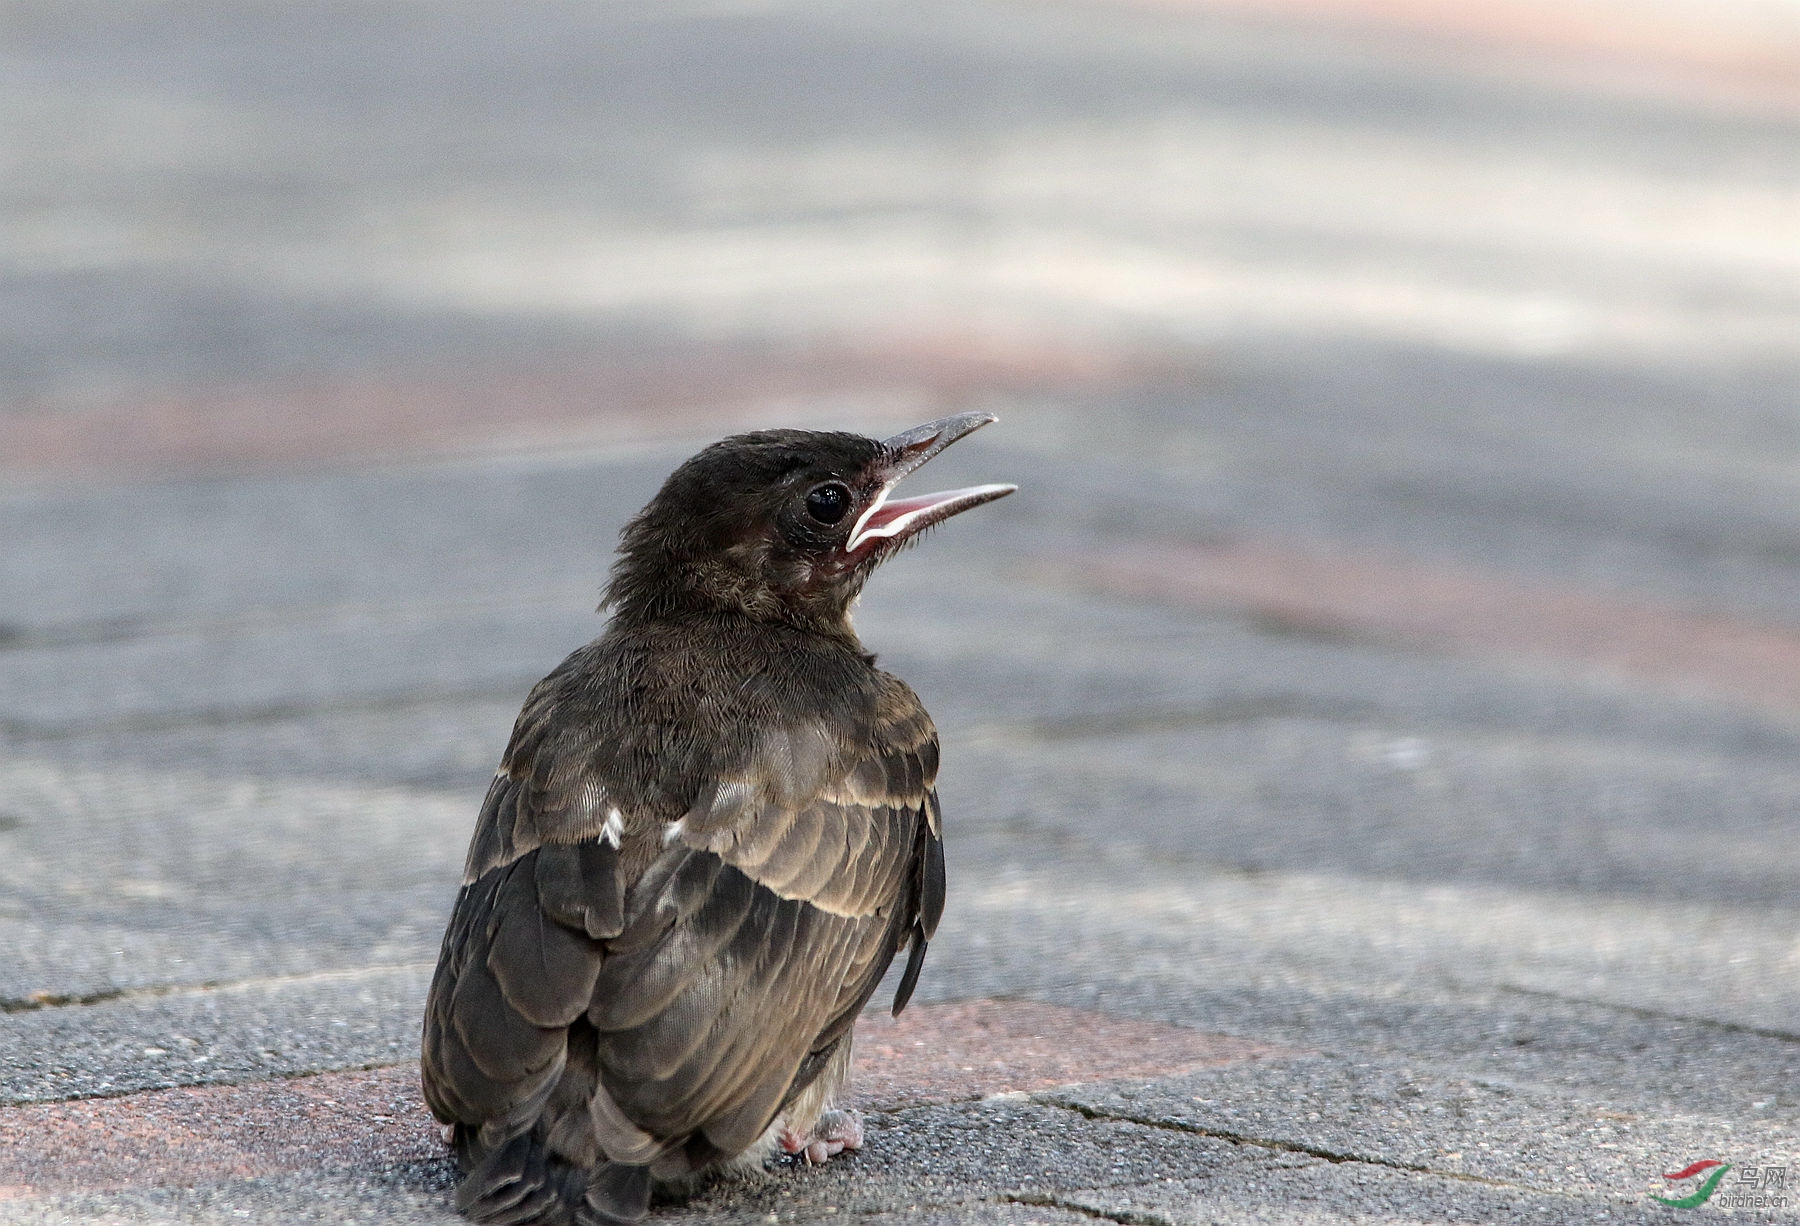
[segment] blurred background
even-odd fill
[[[1526,1061],[1542,1050],[1507,1038],[1528,995],[1695,1016],[1789,1034],[1797,1006],[1800,741],[1800,4],[1787,0],[1090,0],[732,3],[0,0],[0,934],[0,992],[38,1044],[80,1044],[55,1005],[185,985],[270,981],[258,1021],[181,1022],[192,1046],[145,1040],[58,1067],[7,1057],[13,1098],[404,1059],[475,807],[527,687],[602,625],[592,611],[617,528],[691,449],[734,429],[790,423],[888,433],[953,410],[991,408],[1003,422],[933,463],[932,485],[1012,479],[1022,494],[947,526],[872,585],[859,625],[940,718],[956,887],[925,992],[1105,999],[1212,1029]],[[1040,957],[1049,899],[1081,902],[1085,966]],[[1150,970],[1117,960],[1154,918],[1170,951]],[[106,1026],[164,1028],[166,997]],[[1658,1068],[1663,1092],[1734,1082]],[[268,976],[357,972],[292,990]],[[1114,860],[1141,897],[1097,884]]]
[[[9,476],[71,472],[141,477],[444,449],[480,452],[666,434],[676,420],[818,414],[916,415],[915,401],[976,398],[1081,406],[1079,420],[1189,448],[1199,435],[1147,405],[1213,397],[1234,368],[1264,361],[1293,385],[1279,407],[1245,405],[1230,427],[1276,441],[1285,427],[1366,450],[1363,466],[1472,465],[1534,451],[1556,466],[1588,461],[1651,481],[1730,477],[1790,444],[1797,265],[1795,113],[1800,104],[1800,8],[1790,0],[1494,0],[1245,0],[1019,4],[219,3],[8,0],[1,8],[0,453]],[[1530,386],[1529,405],[1496,408],[1497,384]]]

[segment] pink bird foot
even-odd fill
[[[810,1133],[798,1133],[784,1128],[779,1137],[779,1145],[785,1153],[802,1157],[809,1165],[821,1165],[830,1158],[846,1150],[855,1151],[862,1147],[864,1135],[859,1114],[845,1110],[831,1110],[824,1112]]]

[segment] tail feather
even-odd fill
[[[629,1226],[642,1220],[647,1215],[652,1187],[649,1166],[608,1163],[592,1174],[580,1201],[573,1206],[575,1222],[580,1226]]]
[[[455,1207],[472,1221],[489,1226],[630,1226],[646,1216],[652,1187],[648,1166],[607,1163],[587,1172],[549,1153],[540,1139],[526,1132],[468,1162],[475,1155],[467,1137],[459,1136],[459,1149],[468,1172],[455,1191]]]

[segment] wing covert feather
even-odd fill
[[[786,1100],[802,1068],[841,1041],[901,946],[913,945],[900,1005],[910,993],[943,900],[943,865],[935,794],[936,733],[911,692],[895,681],[876,706],[877,718],[822,764],[793,747],[811,747],[821,738],[789,729],[763,739],[768,751],[716,781],[673,827],[665,856],[646,874],[597,982],[589,1019],[601,1033],[600,1061],[607,1090],[628,1116],[652,1132],[676,1136],[700,1126],[710,1142],[727,1153],[751,1143]]]
[[[460,889],[427,1002],[421,1069],[427,1099],[440,1120],[485,1126],[497,1120],[527,1127],[560,1075],[565,1060],[568,1025],[588,1009],[603,959],[602,945],[590,934],[589,925],[605,928],[607,915],[618,913],[618,884],[609,848],[556,847],[534,849]],[[571,875],[585,868],[599,875],[579,883]]]
[[[837,1048],[902,946],[911,947],[895,1010],[909,997],[945,898],[935,728],[910,688],[867,667],[823,692],[861,694],[809,719],[763,726],[751,741],[708,758],[652,720],[608,714],[607,693],[664,693],[669,687],[624,669],[604,685],[583,676],[580,652],[532,691],[481,811],[427,1009],[423,1072],[427,1096],[438,1118],[491,1129],[530,1127],[567,1071],[591,1087],[593,1126],[642,1161],[650,1136],[670,1146],[704,1143],[723,1155],[743,1151]],[[683,774],[706,782],[680,801],[658,788]],[[551,1133],[569,1137],[580,1125],[560,1106]],[[584,705],[592,720],[550,719],[557,706]],[[570,1055],[570,1034],[586,1035],[579,1053]],[[574,723],[581,736],[551,727]]]

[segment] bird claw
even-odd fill
[[[800,1133],[784,1128],[779,1135],[779,1144],[784,1153],[798,1157],[810,1165],[822,1165],[831,1157],[847,1150],[861,1150],[864,1138],[860,1116],[853,1111],[833,1110],[823,1113],[811,1132]]]

